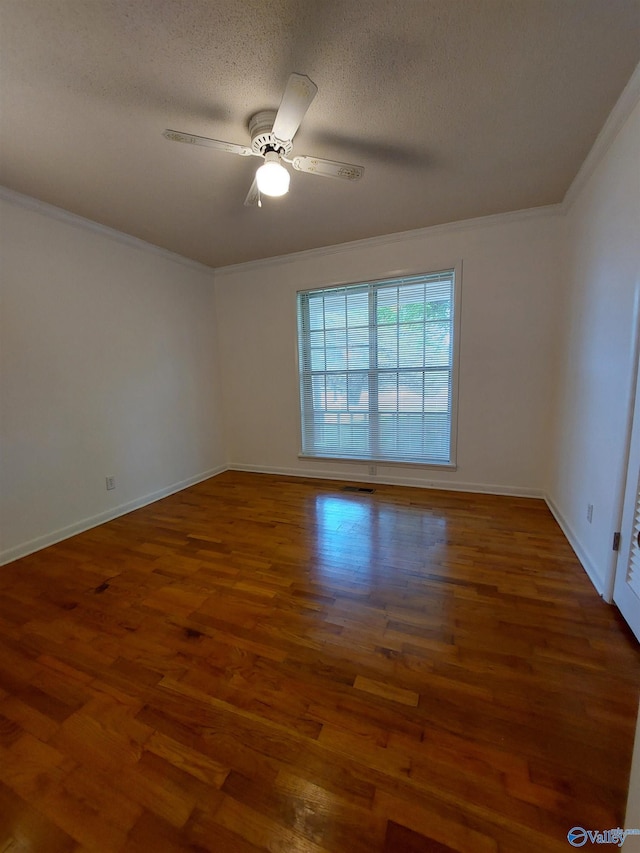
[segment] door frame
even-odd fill
[[[640,391],[640,278],[635,282],[632,315],[632,326],[633,332],[629,349],[630,380],[625,433],[624,449],[618,474],[618,486],[617,490],[618,498],[612,512],[612,524],[611,537],[616,531],[620,532],[622,538],[625,533],[622,529],[627,482],[630,474],[629,467],[631,452],[631,442],[634,423],[634,414],[636,403],[636,398]],[[613,597],[616,575],[618,571],[627,571],[620,564],[619,557],[622,551],[612,551],[609,568],[606,577],[602,595],[603,599],[610,604],[614,603]],[[638,472],[632,475],[637,479]]]

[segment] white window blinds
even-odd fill
[[[337,458],[452,465],[452,437],[454,426],[454,352],[455,270],[298,293],[298,331],[303,455]]]

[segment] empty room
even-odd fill
[[[0,0],[0,850],[14,853],[211,851],[219,853],[559,853],[575,847],[640,850],[640,372],[640,0]]]

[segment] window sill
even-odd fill
[[[298,458],[341,463],[352,463],[360,465],[369,465],[384,466],[417,468],[433,470],[438,470],[457,471],[457,464],[452,462],[443,463],[435,462],[427,462],[408,460],[393,460],[363,457],[340,457],[317,454],[313,454],[298,452]]]

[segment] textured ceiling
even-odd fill
[[[560,202],[640,58],[640,0],[195,0],[0,0],[0,184],[212,266],[217,266],[473,217]],[[365,177],[357,184],[293,172],[289,196],[265,202],[261,210],[242,206],[259,160],[166,141],[161,134],[166,127],[243,144],[249,143],[247,121],[258,109],[276,109],[290,72],[306,73],[320,89],[295,139],[294,152],[364,165]]]

